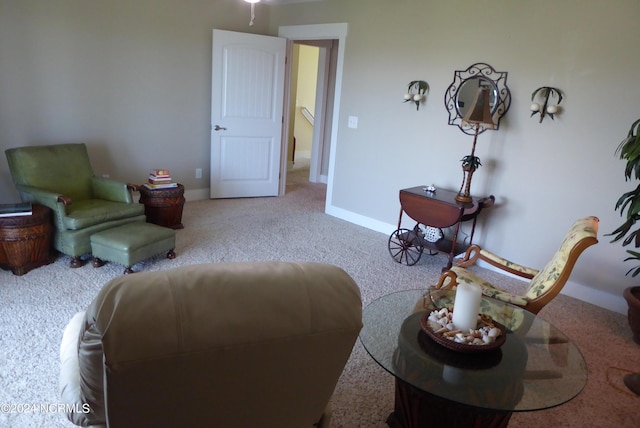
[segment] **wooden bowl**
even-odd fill
[[[436,333],[429,320],[430,312],[426,312],[424,316],[420,317],[420,322],[422,330],[426,333],[427,336],[440,345],[448,349],[459,352],[468,353],[476,353],[492,351],[501,347],[506,341],[507,332],[505,326],[492,320],[491,323],[496,327],[500,329],[501,333],[493,342],[486,344],[482,344],[476,345],[456,342],[443,335],[443,333]]]

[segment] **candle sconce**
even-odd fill
[[[429,89],[427,82],[420,80],[416,81],[413,81],[409,83],[407,91],[404,96],[404,102],[413,102],[416,106],[416,110],[419,110],[420,103],[425,99],[427,90]]]
[[[532,94],[531,99],[532,103],[530,107],[532,117],[537,114],[540,114],[539,124],[543,121],[546,114],[554,120],[554,115],[560,110],[559,105],[562,101],[563,97],[562,92],[557,88],[544,86],[535,90]],[[537,102],[533,102],[538,95],[544,100],[542,106]],[[549,99],[552,98],[558,99],[555,104],[549,104]]]

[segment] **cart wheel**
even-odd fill
[[[388,247],[390,255],[396,262],[405,264],[409,266],[416,264],[422,255],[423,247],[418,236],[414,231],[406,229],[398,229],[389,236]]]

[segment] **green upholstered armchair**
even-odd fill
[[[49,207],[52,211],[54,222],[54,246],[56,250],[72,257],[70,267],[81,267],[81,256],[91,253],[90,236],[99,231],[135,221],[145,221],[144,206],[134,202],[131,192],[137,187],[112,180],[94,176],[85,144],[63,144],[61,145],[35,146],[12,148],[5,151],[11,175],[23,201],[28,201]]]

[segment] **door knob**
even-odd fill
[[[227,130],[227,128],[221,127],[219,125],[215,125],[214,130],[217,131],[223,130]]]

